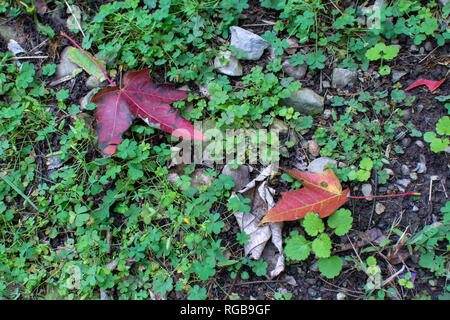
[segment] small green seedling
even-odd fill
[[[372,48],[368,50],[365,55],[368,60],[373,61],[380,60],[380,66],[378,71],[380,75],[386,75],[390,74],[391,70],[388,65],[383,65],[383,60],[390,60],[394,58],[398,55],[399,48],[393,45],[386,46],[383,42],[379,42]]]
[[[436,124],[436,128],[435,132],[431,131],[424,133],[424,140],[430,144],[430,148],[433,152],[438,153],[444,151],[449,145],[449,140],[448,136],[450,136],[450,116],[445,116],[440,118]],[[443,137],[436,136],[436,133],[441,136]]]
[[[351,228],[353,220],[350,210],[341,208],[331,215],[327,220],[328,228],[325,228],[324,220],[313,213],[306,214],[302,221],[302,225],[307,235],[315,238],[309,241],[305,236],[301,235],[296,231],[291,232],[290,236],[285,240],[286,244],[284,252],[289,260],[303,261],[307,259],[312,251],[318,258],[318,268],[321,274],[330,279],[339,275],[342,269],[342,261],[340,257],[331,255],[332,243],[329,233],[333,233],[339,236],[346,234]]]
[[[398,284],[402,287],[404,287],[407,289],[412,289],[414,286],[413,282],[414,280],[415,274],[410,272],[407,272],[407,273],[400,276],[398,280]]]

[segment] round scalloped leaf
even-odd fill
[[[324,224],[321,218],[319,217],[314,213],[307,213],[304,218],[302,224],[304,228],[306,233],[311,236],[315,236],[319,233],[323,232],[324,230]]]
[[[337,256],[332,256],[328,258],[320,258],[318,261],[318,268],[321,273],[322,274],[326,277],[330,279],[336,277],[341,272],[342,268],[342,260]]]
[[[334,213],[328,218],[327,222],[329,227],[333,228],[336,235],[340,236],[344,235],[351,229],[352,225],[353,219],[351,216],[351,212],[350,210],[341,208]]]
[[[440,118],[436,125],[436,132],[440,135],[450,135],[450,118],[449,116],[445,116],[441,118]]]
[[[330,238],[327,234],[323,233],[315,239],[312,243],[312,249],[318,258],[326,258],[330,257],[331,251],[331,240]]]
[[[301,261],[306,259],[309,255],[311,250],[310,243],[306,238],[301,235],[294,235],[286,239],[286,245],[284,251],[285,255],[291,260],[297,260]]]

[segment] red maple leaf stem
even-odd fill
[[[91,59],[102,72],[108,81],[112,86],[116,87],[116,85],[108,76],[105,71],[90,54],[86,51],[80,46],[69,36],[62,31],[61,30],[61,35],[62,35],[72,42],[75,46],[79,49]]]
[[[373,198],[379,198],[396,197],[402,196],[413,195],[419,196],[422,194],[418,193],[412,192],[408,192],[406,193],[390,195],[381,195],[363,196],[348,196],[348,198],[355,199]]]

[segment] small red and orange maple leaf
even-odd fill
[[[266,222],[276,222],[296,220],[304,217],[307,213],[312,212],[316,213],[322,218],[329,216],[349,200],[350,193],[349,188],[343,190],[338,178],[335,174],[332,169],[326,169],[323,174],[313,173],[284,169],[283,170],[303,183],[303,188],[297,190],[282,192],[282,200],[279,201],[276,206],[271,209],[261,221],[260,225]]]

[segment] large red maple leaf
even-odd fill
[[[92,97],[91,101],[97,105],[97,109],[95,114],[96,122],[96,129],[98,136],[98,140],[101,151],[106,156],[112,155],[122,140],[122,134],[128,129],[135,118],[138,117],[144,120],[148,124],[156,127],[178,137],[191,140],[205,140],[206,138],[197,130],[193,126],[189,121],[180,116],[178,110],[170,106],[170,103],[188,98],[188,95],[185,90],[177,90],[166,84],[162,85],[155,83],[149,76],[149,69],[144,69],[139,71],[130,72],[125,75],[122,88],[115,86],[108,87],[101,90]]]

